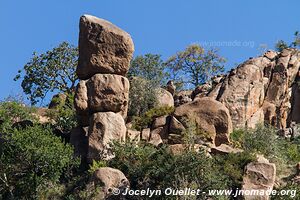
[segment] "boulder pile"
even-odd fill
[[[79,49],[79,57],[78,66],[76,72],[80,80],[76,88],[75,99],[75,106],[79,124],[80,127],[76,128],[71,135],[71,141],[77,141],[75,146],[80,144],[86,146],[82,148],[76,148],[83,151],[77,152],[88,161],[103,159],[109,159],[114,156],[110,148],[110,144],[115,140],[121,142],[125,140],[126,132],[125,119],[127,115],[129,90],[129,81],[125,76],[129,69],[130,62],[132,58],[134,50],[134,44],[129,34],[107,21],[89,15],[85,15],[80,18]]]

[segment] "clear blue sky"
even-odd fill
[[[33,51],[42,52],[52,48],[64,40],[76,45],[78,41],[78,27],[79,17],[84,14],[90,14],[110,21],[130,33],[135,43],[135,55],[150,53],[157,53],[162,55],[164,59],[193,43],[201,43],[208,47],[212,45],[218,47],[221,55],[227,58],[226,68],[230,69],[235,64],[260,53],[259,46],[265,43],[269,48],[273,48],[275,42],[280,39],[291,41],[293,33],[300,28],[300,1],[296,0],[283,1],[275,0],[257,0],[247,1],[233,0],[223,1],[211,0],[207,1],[193,0],[143,0],[88,0],[42,0],[0,0],[0,94],[0,99],[22,93],[20,82],[14,82],[13,78],[17,73],[31,57]]]

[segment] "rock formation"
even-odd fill
[[[206,135],[211,142],[217,146],[223,143],[229,143],[229,135],[232,131],[232,124],[230,115],[228,109],[221,103],[209,97],[204,97],[193,101],[189,103],[184,104],[176,108],[174,113],[174,117],[183,124],[184,127],[188,127],[190,122],[194,121],[197,128],[199,134]]]
[[[299,107],[299,91],[298,87],[300,60],[300,53],[297,49],[285,49],[281,52],[268,51],[263,55],[256,58],[251,58],[238,66],[237,68],[233,69],[224,77],[214,78],[208,83],[195,89],[193,96],[194,101],[199,97],[208,96],[214,98],[222,103],[229,109],[234,128],[253,127],[260,123],[267,123],[282,129],[289,127],[291,121],[299,122],[300,116],[298,113]]]
[[[110,148],[110,144],[115,140],[120,142],[125,141],[126,132],[126,128],[124,120],[127,116],[129,87],[129,82],[125,75],[128,71],[130,62],[132,58],[134,47],[132,40],[129,34],[107,21],[89,15],[85,15],[80,18],[79,49],[79,62],[76,72],[78,77],[81,79],[76,88],[75,101],[75,106],[78,119],[79,125],[86,128],[78,128],[71,136],[71,142],[76,141],[75,137],[85,140],[85,131],[79,131],[88,129],[87,142],[87,152],[79,148],[77,153],[82,154],[86,153],[87,162],[91,162],[94,159],[109,159],[114,156]],[[73,142],[75,147],[80,146],[77,142]]]

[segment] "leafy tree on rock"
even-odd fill
[[[63,42],[51,50],[47,51],[46,53],[38,54],[34,52],[32,57],[28,63],[24,66],[23,70],[19,70],[18,74],[14,79],[15,81],[19,79],[23,78],[21,85],[25,94],[27,94],[30,100],[33,105],[43,100],[46,96],[48,92],[61,91],[59,92],[69,93],[74,90],[77,79],[75,72],[77,64],[78,56],[78,48],[71,45],[66,42]]]
[[[185,87],[188,88],[192,86],[197,86],[209,80],[213,76],[225,70],[223,64],[226,60],[218,54],[217,50],[213,49],[207,50],[207,51],[198,44],[194,44],[189,46],[183,51],[178,52],[176,55],[172,56],[167,60],[165,64],[168,68],[172,75],[175,82],[184,84]]]

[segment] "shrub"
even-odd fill
[[[137,129],[138,130],[148,127],[152,122],[155,118],[166,115],[168,115],[174,112],[174,107],[170,107],[167,106],[163,107],[159,107],[153,108],[144,113],[141,117],[134,117],[133,120],[133,128]]]
[[[150,81],[139,77],[131,77],[130,80],[129,102],[128,115],[131,116],[141,116],[146,112],[152,108],[157,104],[157,99],[155,93],[155,89],[158,87]]]
[[[79,163],[73,159],[73,149],[68,145],[63,144],[58,137],[53,135],[50,128],[39,126],[35,126],[20,130],[15,129],[9,134],[3,134],[4,141],[0,147],[0,190],[3,198],[31,199],[37,198],[39,193],[41,196],[49,184],[58,182],[63,173],[66,177],[66,172]]]
[[[52,102],[56,102],[57,106],[53,109],[51,109],[47,112],[47,116],[55,122],[55,128],[56,128],[60,130],[64,133],[70,133],[71,129],[77,126],[76,111],[75,113],[74,102],[74,94],[72,93],[66,93],[67,97],[65,101],[64,102],[60,102],[59,98],[53,99]]]
[[[27,120],[36,121],[36,119],[33,113],[35,109],[31,107],[28,107],[21,103],[22,102],[14,101],[8,101],[4,102],[1,102],[0,105],[0,122],[1,120],[0,126],[0,130],[1,132],[5,132],[10,129],[13,124],[20,121]]]
[[[217,169],[213,159],[206,156],[204,152],[200,152],[188,151],[184,152],[180,155],[173,155],[164,147],[158,149],[150,145],[141,143],[138,146],[128,143],[123,145],[119,144],[114,145],[115,158],[108,162],[109,166],[116,168],[122,171],[129,180],[131,184],[131,189],[145,189],[149,188],[154,189],[160,189],[162,190],[169,187],[177,189],[181,189],[184,187],[188,187],[200,189],[206,193],[209,189],[221,189],[225,188],[227,182],[225,178]],[[164,199],[173,198],[175,197],[161,196],[157,196],[150,198]],[[204,199],[208,197],[204,194],[196,198]]]

